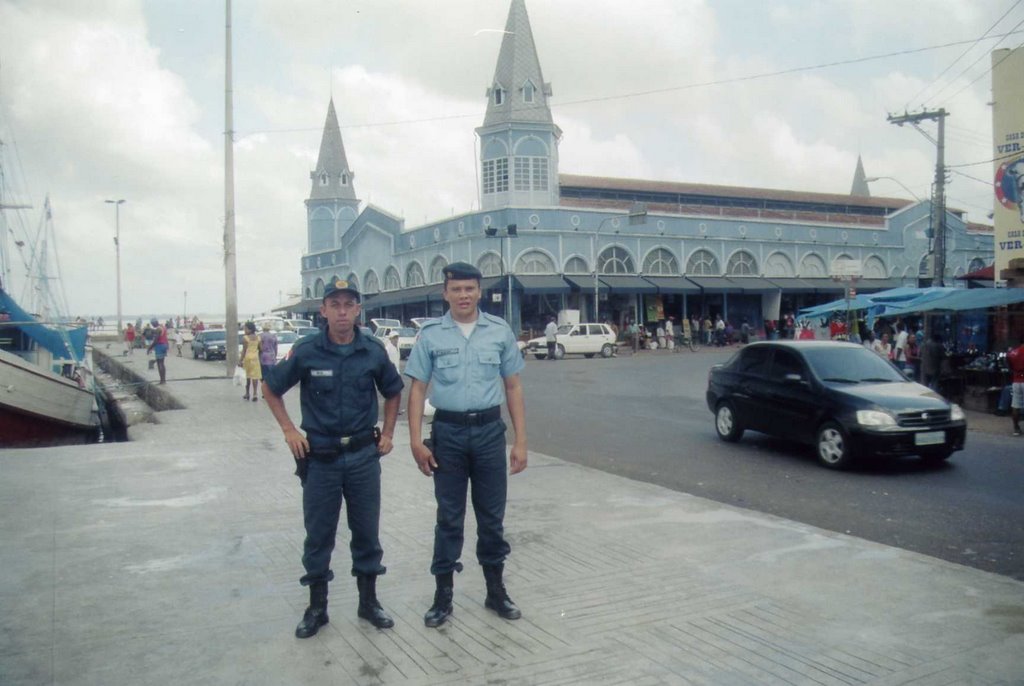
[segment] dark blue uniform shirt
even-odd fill
[[[401,376],[390,361],[382,342],[356,328],[352,343],[338,346],[329,340],[326,330],[302,338],[295,343],[286,359],[277,364],[264,379],[271,391],[280,397],[296,384],[300,384],[301,425],[312,449],[336,446],[338,437],[360,434],[373,428],[378,420],[377,389],[387,400],[399,394],[403,388]]]

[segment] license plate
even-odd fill
[[[935,431],[933,432],[924,432],[915,434],[915,445],[920,446],[941,444],[945,443],[945,431]]]

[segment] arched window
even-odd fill
[[[422,268],[418,262],[413,262],[407,267],[406,276],[406,287],[415,287],[425,285],[425,280]]]
[[[714,254],[705,249],[700,249],[692,253],[687,263],[686,272],[688,275],[705,276],[716,276],[721,274],[721,272],[717,258]]]
[[[524,85],[522,89],[523,95],[523,101],[526,103],[533,103],[534,101],[535,87],[531,80],[527,80]]]
[[[387,268],[384,275],[384,291],[389,291],[400,290],[401,286],[399,274],[396,268],[392,265]]]
[[[590,271],[585,260],[581,257],[577,256],[573,256],[566,262],[564,270],[565,274],[588,274]]]
[[[327,173],[326,172],[322,172],[320,176],[320,186],[324,186],[328,185],[329,177]]]
[[[429,283],[442,283],[444,280],[444,275],[443,270],[448,264],[448,260],[443,256],[439,255],[431,262],[430,271]]]
[[[348,185],[348,174],[344,172],[341,175],[341,185],[346,186]]]
[[[481,256],[477,263],[477,267],[481,272],[484,277],[500,276],[503,272],[501,259],[497,253],[489,252]]]
[[[644,261],[643,273],[653,275],[678,275],[678,265],[675,256],[670,252],[663,248],[658,248],[648,253]]]
[[[534,274],[543,273],[550,274],[556,272],[554,263],[548,255],[538,250],[531,250],[524,253],[516,262],[515,273],[521,273]]]
[[[616,246],[612,246],[602,251],[598,258],[597,263],[599,273],[606,274],[628,274],[635,273],[635,264],[631,255],[623,248]]]
[[[970,273],[980,270],[986,266],[985,262],[981,257],[976,257],[971,260],[968,265],[967,272]]]
[[[368,294],[374,294],[380,292],[380,286],[379,279],[375,271],[369,269],[364,276],[364,292]]]
[[[799,275],[802,277],[815,278],[825,278],[829,276],[824,260],[821,256],[814,253],[809,253],[802,258],[800,265],[800,271]]]
[[[324,291],[324,281],[318,277],[314,285],[314,298],[322,298]]]
[[[494,104],[499,106],[503,104],[504,100],[504,91],[501,85],[496,82],[492,90],[494,100]]]
[[[887,270],[883,261],[877,256],[872,256],[863,262],[863,278],[876,279],[886,278],[887,274]]]
[[[754,256],[748,251],[741,250],[734,253],[730,258],[727,265],[727,275],[750,276],[758,275],[757,262]]]
[[[311,299],[312,297],[312,291],[308,286],[305,290],[305,299]]]
[[[774,252],[767,257],[765,261],[765,276],[770,277],[793,277],[795,273],[792,261],[786,254],[779,252]]]

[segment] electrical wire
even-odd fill
[[[941,94],[969,71],[979,62],[983,59],[989,56],[990,52],[986,52],[981,54],[978,58],[951,80],[932,97],[932,100],[937,99]],[[996,66],[994,64],[987,69],[972,80],[965,86],[956,91],[953,95],[946,99],[946,102],[950,101],[965,89],[987,74]],[[989,50],[995,49],[1010,34],[1008,33],[998,40]],[[1010,33],[1014,33],[1020,27],[1024,24],[1024,18],[1013,27]]]

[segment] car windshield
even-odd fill
[[[291,331],[284,331],[276,333],[277,337],[278,343],[294,343],[298,339],[299,335],[298,333]]]
[[[302,327],[296,332],[300,336],[304,336],[319,333],[319,327]]]
[[[803,351],[804,356],[814,372],[821,380],[842,383],[858,383],[867,382],[871,383],[902,382],[906,379],[888,363],[873,352],[859,346],[842,346],[831,348],[808,348]]]
[[[557,328],[557,333],[559,334],[568,335],[572,328],[572,325],[563,325]]]
[[[416,337],[416,329],[406,327],[399,330],[398,331],[400,337]]]
[[[206,332],[204,339],[209,342],[224,341],[226,337],[225,332],[221,331],[214,332]]]

